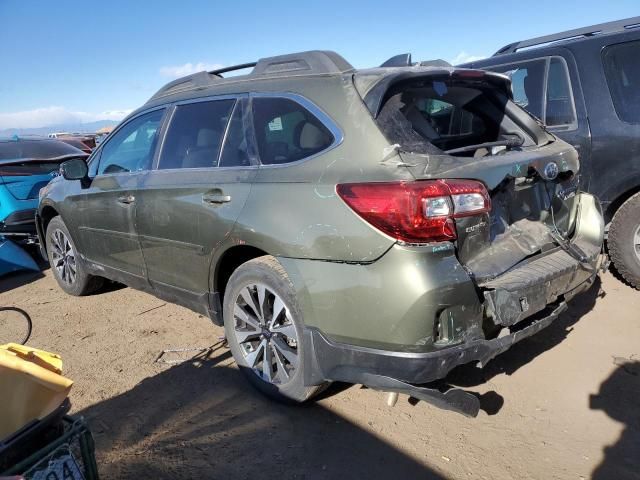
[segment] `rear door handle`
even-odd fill
[[[203,194],[202,199],[203,202],[209,204],[217,204],[226,203],[231,201],[231,197],[230,195],[218,194]]]
[[[131,195],[124,195],[126,196],[122,196],[118,197],[117,202],[121,204],[127,205],[131,204],[135,202],[135,196]]]

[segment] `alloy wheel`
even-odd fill
[[[65,283],[70,285],[74,284],[76,279],[77,267],[75,253],[70,241],[62,230],[56,228],[51,235],[52,259],[53,259],[52,266],[56,271],[60,279]]]
[[[635,231],[633,239],[634,251],[639,262],[640,260],[640,226],[638,226]]]
[[[274,384],[285,384],[291,379],[299,363],[298,336],[289,310],[279,296],[267,286],[259,283],[246,285],[240,292],[234,304],[234,334],[249,367],[264,381]]]

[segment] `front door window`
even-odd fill
[[[164,110],[156,110],[140,116],[131,121],[117,132],[104,146],[101,153],[98,175],[140,171],[149,169],[157,141],[158,131]]]

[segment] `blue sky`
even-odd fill
[[[471,1],[348,1],[326,0],[321,2],[289,1],[132,1],[110,0],[98,2],[76,1],[0,0],[0,37],[2,68],[0,72],[0,128],[30,127],[107,118],[120,119],[126,111],[138,107],[163,84],[180,73],[185,74],[202,67],[250,62],[260,57],[311,49],[334,49],[357,67],[375,66],[395,54],[411,51],[415,60],[441,58],[450,61],[490,55],[503,45],[512,41],[611,20],[640,15],[640,3],[636,0],[617,0],[605,3],[601,0]]]

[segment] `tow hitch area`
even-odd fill
[[[421,387],[407,383],[388,377],[366,373],[363,377],[363,384],[369,388],[386,392],[403,393],[431,404],[439,408],[460,413],[468,417],[476,417],[480,409],[480,402],[478,397],[467,391],[455,388],[450,388],[444,391],[434,388]]]

